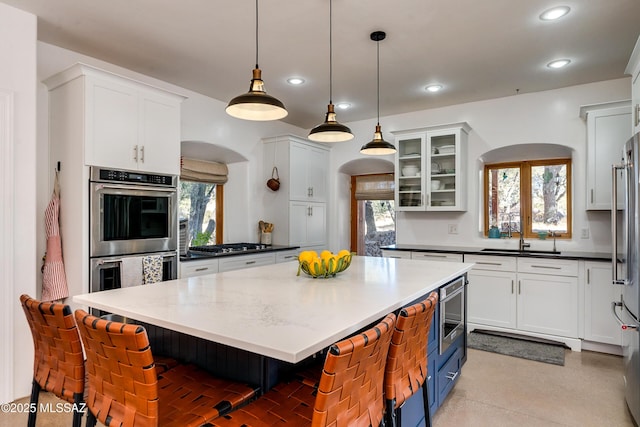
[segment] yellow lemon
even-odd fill
[[[343,257],[351,254],[351,252],[347,250],[342,250],[337,254],[338,258],[342,258]]]
[[[323,259],[327,259],[325,258],[330,257],[334,254],[328,250],[323,250],[320,255],[320,257]]]
[[[310,270],[314,276],[319,276],[324,274],[324,270],[322,264],[322,259],[318,257],[314,259],[310,265],[311,266]]]
[[[301,263],[307,261],[305,262],[310,263],[317,257],[315,255],[310,252],[312,251],[302,251],[299,255],[298,259]]]

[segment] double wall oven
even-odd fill
[[[91,167],[89,188],[90,198],[90,292],[112,289],[121,287],[121,261],[127,257],[139,257],[147,255],[162,255],[163,280],[177,279],[177,176],[164,175]]]

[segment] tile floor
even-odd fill
[[[617,427],[634,426],[626,408],[623,396],[622,361],[620,357],[591,352],[566,352],[565,367],[470,349],[467,362],[464,367],[459,381],[433,419],[435,427],[509,427],[598,426]],[[52,412],[38,415],[37,427],[69,426],[72,418],[70,414]],[[0,427],[26,426],[27,415],[0,412]],[[40,403],[51,402],[54,406],[59,400],[47,393],[42,393]],[[17,402],[28,403],[28,397]]]

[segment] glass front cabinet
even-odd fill
[[[466,211],[466,156],[467,140],[470,126],[464,122],[412,130],[393,132],[397,149],[395,163],[395,202],[396,210],[405,211]]]

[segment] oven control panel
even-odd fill
[[[172,175],[166,175],[146,173],[133,171],[98,168],[91,168],[91,180],[101,182],[119,182],[156,185],[170,187],[176,187],[176,177]]]

